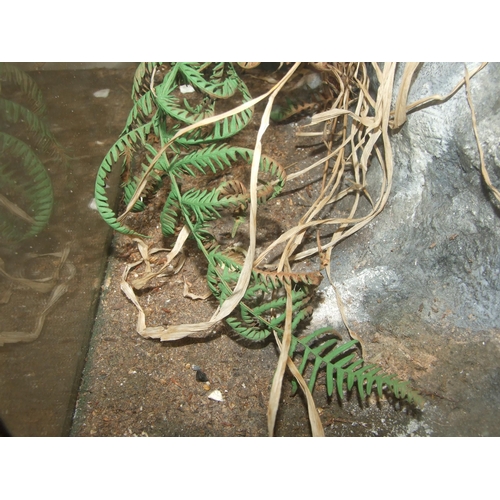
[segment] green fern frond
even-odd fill
[[[326,379],[327,393],[331,397],[336,387],[338,395],[342,399],[344,395],[344,387],[350,390],[356,385],[360,397],[364,398],[372,393],[375,387],[380,398],[383,394],[383,390],[386,386],[396,397],[418,405],[423,405],[423,398],[415,391],[409,388],[408,382],[402,382],[395,376],[381,373],[381,368],[372,364],[365,364],[363,359],[359,355],[356,348],[359,343],[356,339],[340,344],[338,339],[329,335],[334,331],[329,326],[317,330],[302,339],[293,335],[289,353],[292,358],[298,348],[302,348],[302,361],[298,368],[299,372],[304,375],[307,366],[312,362],[313,366],[309,378],[308,386],[312,393],[317,379],[319,369],[326,367]],[[294,383],[294,392],[298,384]]]
[[[125,135],[133,129],[145,124],[153,120],[153,115],[156,110],[155,103],[151,92],[147,91],[139,98],[135,102],[128,116],[125,127],[120,135]]]
[[[207,143],[224,141],[240,132],[249,122],[253,115],[253,109],[249,108],[241,112],[226,118],[214,124],[212,130],[206,133],[200,129],[196,129],[191,133],[179,138],[177,142],[186,147]],[[241,104],[251,100],[251,96],[246,86],[242,80],[238,81],[238,89],[242,96]]]
[[[209,251],[217,246],[217,242],[213,234],[212,229],[208,221],[203,221],[197,220],[189,225],[192,232],[191,237],[195,239],[198,244],[202,243],[205,250]]]
[[[274,332],[282,337],[286,314],[285,310],[286,306],[286,298],[278,298],[260,306],[260,308],[256,308],[248,304],[248,299],[242,299],[238,307],[239,309],[240,318],[233,316],[226,318],[227,323],[240,335],[249,340],[256,341],[262,341]],[[292,310],[293,314],[292,327],[293,329],[297,328],[299,323],[311,314],[311,309],[305,305],[311,300],[306,290],[292,292],[292,297],[293,303]]]
[[[136,176],[133,181],[129,182],[123,186],[124,203],[125,201],[126,205],[134,195],[139,181]],[[132,212],[140,212],[146,209],[146,205],[141,199],[137,200],[132,208]]]
[[[227,99],[233,95],[239,86],[240,79],[231,63],[216,63],[212,68],[211,74],[208,80],[205,78],[200,70],[203,67],[197,63],[177,63],[180,71],[185,77],[187,81],[192,85],[213,98],[220,99]]]
[[[213,173],[217,173],[217,168],[222,171],[238,161],[238,157],[247,162],[251,162],[253,155],[253,151],[247,148],[233,147],[223,144],[218,146],[212,145],[205,148],[197,150],[181,158],[176,159],[171,162],[172,169],[181,171],[193,176],[196,175],[190,167],[194,167],[203,174],[207,174],[207,167]]]
[[[317,92],[310,92],[306,100],[300,97],[292,98],[286,97],[284,105],[277,104],[274,106],[270,116],[273,121],[277,122],[281,122],[301,113],[306,113],[311,114],[319,109],[319,107],[323,107],[332,101],[332,95],[325,95],[321,91]]]
[[[229,325],[240,335],[250,340],[259,341],[268,337],[274,331],[282,337],[286,313],[286,297],[284,291],[285,283],[292,284],[292,329],[297,328],[298,324],[310,314],[311,310],[308,304],[311,298],[310,289],[320,283],[322,276],[318,273],[312,273],[307,277],[292,273],[275,273],[274,279],[270,279],[269,273],[263,273],[258,270],[253,270],[250,282],[245,294],[234,315],[226,319]],[[221,303],[229,297],[240,276],[242,264],[231,257],[217,251],[212,251],[208,257],[209,263],[207,273],[207,284],[214,295]]]
[[[274,106],[270,116],[273,121],[278,122],[284,121],[298,114],[306,111],[313,110],[318,106],[318,102],[298,102],[287,98],[284,107],[278,104]]]
[[[174,191],[170,191],[163,208],[160,214],[160,222],[163,236],[171,236],[175,234],[175,230],[177,225],[178,213],[180,210],[176,194]]]
[[[303,338],[296,337],[294,333],[301,321],[311,314],[311,310],[308,304],[311,297],[310,287],[316,287],[321,281],[321,273],[298,274],[265,272],[258,270],[253,270],[249,286],[239,306],[239,315],[226,318],[227,323],[240,335],[248,339],[256,341],[265,339],[274,331],[281,337],[283,333],[286,311],[286,297],[283,292],[284,282],[292,285],[292,308],[293,314],[290,356],[292,357],[299,347],[302,348],[302,362],[298,369],[302,375],[312,359],[313,365],[308,385],[312,393],[320,369],[326,366],[327,393],[332,396],[335,386],[340,397],[343,397],[344,385],[349,391],[356,384],[360,397],[364,398],[376,387],[378,394],[382,396],[383,387],[387,387],[396,397],[421,406],[424,402],[419,394],[408,387],[408,383],[398,380],[396,376],[383,374],[380,367],[365,364],[356,351],[358,341],[354,340],[341,344],[336,338],[324,338],[325,334],[332,333],[332,328],[320,329]],[[215,252],[210,255],[207,282],[213,294],[222,303],[230,294],[239,277],[242,265],[227,255]]]
[[[141,198],[151,197],[161,187],[163,179],[158,173],[159,172],[164,174],[168,170],[166,156],[163,154],[155,166],[156,168],[152,170],[148,173],[146,187],[143,189]],[[137,188],[143,176],[139,175],[129,176],[129,177],[122,185],[124,193],[124,201],[127,205],[135,193]],[[146,163],[141,163],[141,168],[140,173],[143,174],[147,171],[153,159],[157,152],[154,147],[147,143],[143,145],[146,151]],[[134,211],[142,211],[146,208],[146,204],[141,199],[137,200],[132,209]]]
[[[144,236],[123,225],[119,222],[114,211],[110,207],[108,198],[106,192],[106,179],[101,177],[97,177],[95,187],[95,199],[98,210],[101,216],[106,223],[115,230],[123,234],[127,234],[141,237]]]
[[[159,108],[166,114],[172,118],[186,125],[195,123],[203,119],[214,115],[215,109],[215,100],[204,98],[201,103],[193,108],[186,99],[181,100],[173,94],[174,87],[170,86],[168,82],[157,87],[155,100]]]
[[[140,63],[136,69],[133,81],[132,96],[132,100],[135,101],[139,99],[149,87],[149,83],[151,78],[152,73],[155,67],[161,66],[161,62],[146,62],[144,63]]]
[[[275,197],[283,190],[287,177],[286,172],[282,166],[272,159],[262,154],[260,163],[259,170],[264,173],[270,174],[271,178],[269,182],[265,183],[259,187],[258,196],[260,204]]]
[[[241,205],[242,201],[239,197],[225,196],[220,196],[220,191],[217,189],[210,191],[205,190],[201,191],[193,189],[186,192],[182,197],[180,201],[180,204],[183,209],[187,210],[187,213],[193,213],[198,220],[202,222],[220,217],[219,211],[230,206],[237,206]]]
[[[170,175],[172,191],[167,200],[160,216],[163,235],[172,235],[180,212],[185,220],[194,217],[192,223],[204,223],[209,220],[219,217],[219,211],[230,207],[245,208],[249,200],[249,194],[233,183],[223,183],[211,191],[193,189],[183,194],[176,194],[177,185],[174,176],[179,177],[183,172],[195,176],[194,168],[205,174],[209,170],[215,173],[218,168],[222,170],[232,165],[234,161],[243,160],[250,164],[253,157],[253,151],[247,148],[231,147],[224,145],[218,146],[212,145],[189,154],[183,157],[176,155],[169,163],[166,154],[162,156],[148,175],[149,183],[143,193],[143,198],[154,191],[160,186],[162,175]],[[258,200],[260,204],[278,194],[284,185],[286,175],[284,169],[278,164],[267,157],[263,156],[260,163],[260,171],[271,176],[273,180],[259,186],[258,195]],[[125,199],[127,204],[134,194],[139,181],[139,175],[129,179],[123,187]],[[110,162],[105,159],[98,173],[98,179],[111,170]],[[125,147],[121,144],[113,148],[107,156],[114,153],[113,159]],[[144,210],[145,204],[141,199],[134,204],[134,210],[139,211]],[[114,221],[109,210],[109,204],[106,200],[104,207],[108,216],[108,220]],[[105,201],[101,189],[99,199],[95,191],[99,209],[101,203]],[[152,146],[145,144],[146,149],[153,155],[157,152]],[[146,163],[141,166],[143,172],[150,169]],[[172,211],[174,200],[178,211]],[[153,157],[148,157],[149,164]]]
[[[204,109],[207,109],[207,107],[211,106],[211,114],[213,114],[214,107],[212,106],[215,101],[211,97],[205,96],[199,104],[190,103],[188,99],[186,98],[183,99],[183,104],[186,110],[192,115],[196,115],[202,113]],[[206,116],[210,116],[208,113]]]
[[[135,129],[120,137],[110,149],[103,160],[97,172],[95,188],[95,198],[98,211],[107,224],[117,231],[126,234],[141,236],[140,234],[124,226],[118,221],[115,212],[111,209],[106,190],[106,180],[112,169],[114,164],[118,161],[119,156],[128,148],[133,150],[136,144],[142,144],[146,143],[147,137],[153,127],[151,122]]]
[[[247,148],[235,147],[224,145],[217,146],[213,145],[208,147],[194,152],[182,158],[172,160],[171,165],[171,171],[177,175],[181,172],[194,176],[194,172],[190,167],[192,166],[205,175],[208,167],[215,174],[218,168],[223,170],[241,159],[251,165],[253,157],[253,150]],[[258,198],[260,204],[278,195],[284,187],[286,180],[286,173],[281,165],[265,155],[262,155],[259,166],[259,172],[271,175],[271,181],[261,184],[258,189]]]
[[[170,111],[170,107],[175,103],[176,99],[173,93],[179,86],[179,65],[174,64],[161,83],[155,87],[155,92],[154,99],[156,106],[164,115],[168,115]]]

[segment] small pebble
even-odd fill
[[[208,380],[208,378],[206,374],[200,370],[197,370],[196,375],[196,380],[199,382],[207,382]]]
[[[190,85],[181,85],[179,88],[180,92],[184,94],[189,93],[191,93],[195,91],[193,87]]]
[[[224,401],[223,397],[220,391],[221,390],[215,390],[209,394],[208,397],[210,399],[221,402]]]

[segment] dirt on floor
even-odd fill
[[[135,331],[136,311],[121,291],[119,284],[124,265],[118,246],[123,237],[119,236],[115,240],[80,394],[72,434],[80,436],[267,436],[266,416],[270,387],[279,354],[272,339],[259,344],[243,341],[224,324],[204,338],[192,338],[166,343],[141,338]],[[430,327],[423,329],[417,318],[402,318],[398,325],[352,325],[363,339],[366,359],[380,364],[384,370],[408,381],[424,396],[426,403],[424,409],[417,409],[391,398],[361,400],[354,389],[342,401],[337,397],[327,398],[324,373],[318,379],[314,395],[327,436],[437,436],[498,435],[500,431],[495,417],[498,407],[499,369],[493,378],[488,375],[488,367],[498,366],[500,337],[497,332],[485,332],[471,340],[470,332],[451,331],[447,336]],[[202,302],[183,297],[184,280],[193,283],[193,293],[204,294],[205,286],[193,259],[188,259],[182,272],[164,285],[141,299],[150,325],[193,323],[210,317],[216,305],[212,299]],[[292,397],[290,377],[286,376],[275,434],[285,436],[310,436],[305,398],[300,393]],[[224,401],[213,400],[208,397],[215,388],[221,392]],[[199,368],[209,382],[201,380],[193,366]]]

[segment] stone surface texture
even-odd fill
[[[478,150],[472,127],[471,113],[464,86],[445,103],[426,107],[410,114],[406,123],[391,135],[394,160],[394,173],[392,191],[386,208],[369,226],[339,245],[333,264],[332,274],[342,296],[347,303],[346,314],[352,321],[377,323],[397,320],[404,311],[416,313],[422,321],[434,324],[443,318],[450,325],[475,331],[498,327],[500,311],[500,260],[499,255],[500,223],[500,205],[486,187],[481,176]],[[498,186],[500,177],[499,150],[500,124],[498,82],[500,78],[500,64],[489,64],[471,80],[471,89],[485,161],[493,184]],[[422,65],[413,82],[409,96],[409,103],[433,94],[447,95],[464,76],[464,63],[427,63]],[[329,313],[320,308],[319,316],[329,315],[332,321],[340,323],[340,315],[332,309]],[[401,77],[402,65],[396,75],[396,88]],[[333,296],[325,281],[325,295]],[[468,63],[469,72],[479,63]]]

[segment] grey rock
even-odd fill
[[[332,276],[346,306],[349,321],[379,323],[396,320],[404,313],[419,315],[422,321],[431,323],[446,319],[448,325],[475,331],[498,327],[500,314],[500,205],[486,187],[481,177],[479,155],[472,127],[471,114],[464,86],[448,101],[413,112],[400,130],[391,133],[394,161],[394,174],[392,191],[385,209],[372,223],[337,246],[332,255]],[[470,80],[481,142],[492,183],[500,188],[500,94],[497,89],[500,78],[500,64],[490,64]],[[434,94],[446,95],[464,76],[464,64],[455,63],[425,63],[420,69],[409,93],[409,102]],[[342,321],[335,305],[335,295],[325,279],[322,291],[328,300],[314,314],[312,323],[325,324],[325,319],[335,325]],[[396,82],[400,81],[402,70],[401,66],[396,73]],[[475,68],[479,63],[468,63],[469,70]]]

